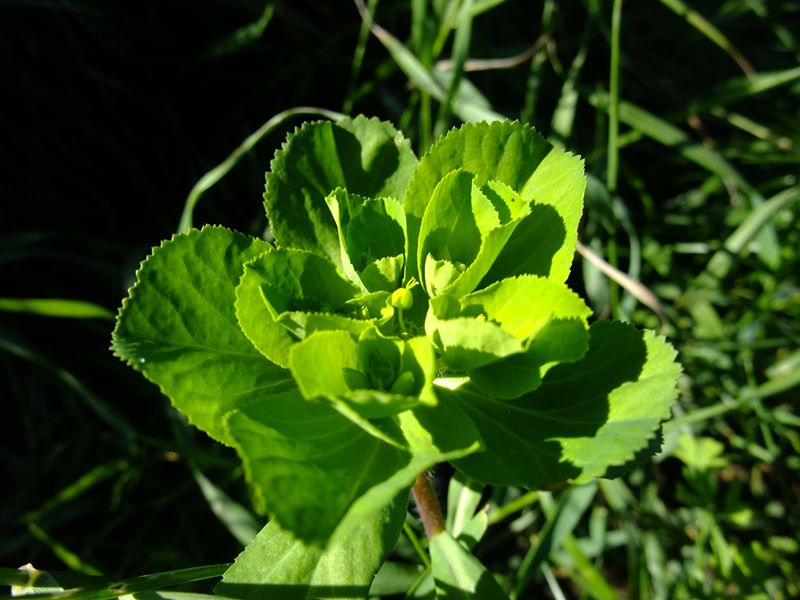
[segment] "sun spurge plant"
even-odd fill
[[[418,161],[406,140],[388,123],[361,117],[302,125],[277,152],[266,180],[265,205],[275,244],[218,227],[206,227],[166,240],[144,262],[120,312],[112,344],[116,353],[158,386],[196,427],[239,452],[257,504],[273,518],[227,573],[217,591],[228,596],[267,597],[365,597],[375,572],[401,533],[411,486],[431,467],[448,460],[462,476],[486,484],[529,487],[590,481],[643,458],[676,396],[675,351],[662,339],[619,322],[588,323],[590,308],[565,284],[573,258],[585,184],[581,159],[551,146],[530,127],[512,122],[466,125],[445,135]],[[482,598],[503,597],[500,589],[465,548],[436,522],[429,528],[433,574],[442,597],[456,589]]]

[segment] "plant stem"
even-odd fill
[[[421,519],[427,535],[429,539],[433,537],[444,530],[444,520],[440,505],[432,481],[431,473],[426,471],[420,474],[417,478],[412,488],[412,493]]]

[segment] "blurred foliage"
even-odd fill
[[[581,240],[589,250],[653,292],[669,322],[665,332],[680,351],[684,369],[679,410],[663,432],[663,449],[655,462],[620,479],[566,491],[485,490],[490,528],[475,549],[514,597],[785,598],[800,596],[800,417],[796,409],[800,376],[800,228],[798,224],[800,127],[800,4],[791,0],[619,1],[413,0],[406,2],[217,1],[112,3],[87,0],[0,1],[0,62],[4,120],[0,159],[3,217],[0,221],[0,392],[6,411],[1,451],[0,564],[72,572],[58,580],[79,585],[94,573],[114,578],[231,561],[255,526],[237,458],[187,427],[155,389],[110,355],[107,311],[115,309],[146,249],[174,232],[191,187],[273,115],[299,104],[379,116],[401,126],[419,151],[458,120],[495,114],[528,120],[554,141],[584,156],[590,178]],[[266,225],[259,200],[268,161],[294,119],[269,130],[205,196],[195,212],[194,223],[219,223],[260,236]],[[576,259],[571,286],[584,289],[599,318],[612,315],[658,330],[662,320],[633,297],[623,279],[610,279],[589,262]],[[424,564],[413,544],[424,544],[419,523],[410,518],[406,534],[379,580],[386,594],[415,587],[414,597],[426,597]],[[156,581],[192,581],[189,575]]]

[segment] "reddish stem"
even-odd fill
[[[430,473],[426,471],[420,474],[417,478],[412,488],[412,493],[421,519],[427,535],[429,539],[433,537],[445,529],[444,519],[437,495],[433,485]]]

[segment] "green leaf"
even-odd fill
[[[221,489],[213,483],[199,470],[193,468],[192,473],[210,509],[219,520],[238,541],[244,546],[250,543],[257,535],[260,525],[252,513],[230,497]]]
[[[339,331],[319,332],[294,346],[290,354],[290,368],[302,394],[307,399],[326,398],[333,402],[343,402],[360,416],[367,419],[379,419],[397,414],[422,402],[432,405],[437,402],[432,388],[436,370],[434,350],[426,338],[416,338],[406,341],[384,337],[375,330],[366,330],[357,342],[347,332]]]
[[[591,311],[579,296],[564,285],[535,276],[527,275],[502,280],[484,289],[467,295],[459,300],[462,316],[478,316],[483,315],[486,319],[496,323],[505,331],[522,340],[531,340],[553,318],[574,318],[585,322]]]
[[[392,292],[399,288],[402,281],[405,264],[405,258],[404,254],[399,254],[394,256],[389,256],[380,258],[368,264],[360,274],[360,278],[364,285],[369,290],[382,290]]]
[[[426,322],[426,331],[440,352],[443,362],[453,369],[460,371],[475,369],[499,360],[503,357],[524,352],[523,343],[511,334],[503,331],[497,324],[473,318],[457,318],[438,321],[430,310]]]
[[[313,253],[291,249],[283,249],[265,253],[244,265],[244,273],[236,290],[236,315],[241,329],[254,346],[265,356],[278,365],[287,366],[289,350],[296,341],[318,330],[343,329],[357,333],[370,325],[369,321],[360,321],[343,315],[325,314],[325,311],[338,311],[356,317],[358,308],[350,302],[359,294],[359,289],[341,276],[333,264]]]
[[[436,296],[440,290],[432,287],[433,281],[428,281],[429,269],[422,269],[431,262],[428,257],[436,261],[447,261],[451,266],[449,270],[457,276],[463,271],[463,266],[471,263],[478,254],[485,229],[491,227],[491,216],[497,217],[489,201],[473,184],[474,175],[464,170],[455,170],[444,177],[436,186],[423,216],[419,234],[420,242],[417,259],[419,271],[429,296]],[[462,264],[462,269],[453,269],[454,264]],[[451,281],[444,279],[441,283],[446,287]]]
[[[120,311],[111,345],[115,353],[157,385],[188,418],[190,422],[222,443],[232,443],[222,425],[222,415],[236,408],[295,387],[290,374],[267,360],[257,352],[238,327],[234,310],[235,289],[245,262],[271,249],[268,243],[217,227],[206,227],[177,235],[154,250],[137,272],[136,281]]]
[[[696,438],[689,434],[683,433],[678,440],[678,446],[674,453],[675,457],[682,461],[687,466],[698,471],[702,472],[725,467],[729,463],[723,456],[725,448],[721,442],[712,438],[704,437]]]
[[[660,422],[667,417],[677,396],[676,383],[681,368],[674,362],[675,350],[661,338],[619,322],[601,322],[591,325],[589,348],[584,358],[575,363],[556,366],[550,370],[537,390],[511,402],[492,400],[469,383],[450,393],[475,424],[484,442],[486,451],[455,463],[467,476],[487,484],[517,485],[535,488],[567,481],[579,484],[604,475],[609,468],[629,462],[655,435]],[[449,393],[445,390],[437,390],[440,399]]]
[[[517,373],[518,377],[500,383],[495,391],[492,387],[492,371],[479,371],[477,378],[483,388],[491,387],[493,395],[500,397],[516,397],[536,387],[540,378],[549,367],[562,360],[578,360],[585,349],[585,335],[586,319],[591,311],[577,295],[562,284],[543,278],[528,275],[502,280],[480,291],[469,294],[457,300],[447,294],[433,299],[426,323],[426,330],[442,352],[445,363],[452,368],[474,370],[509,356],[526,353],[503,366],[502,373],[507,376]],[[560,337],[563,333],[569,334],[565,340]]]
[[[389,123],[360,116],[355,118],[346,118],[336,123],[324,122],[306,123],[294,132],[276,154],[266,178],[265,206],[276,241],[281,246],[298,248],[324,254],[335,264],[340,265],[340,249],[336,225],[324,199],[338,187],[368,197],[393,197],[402,200],[416,161],[408,141]]]
[[[246,277],[252,272],[259,274],[261,292],[269,309],[276,317],[282,313],[292,311],[316,311],[333,312],[341,309],[360,292],[358,288],[341,276],[335,266],[324,258],[307,251],[292,249],[282,249],[264,254],[246,265]]]
[[[431,539],[430,546],[432,569],[435,582],[437,599],[446,600],[506,600],[506,596],[491,574],[473,555],[446,531],[442,531]]]
[[[245,599],[275,598],[281,600],[301,600],[317,598],[364,598],[368,593],[375,574],[396,542],[405,518],[407,499],[403,494],[358,526],[347,539],[341,539],[325,547],[303,543],[272,521],[265,527],[225,573],[215,592],[229,597]]]
[[[486,274],[517,226],[530,211],[529,206],[511,189],[498,181],[489,181],[480,188],[474,184],[474,175],[464,170],[455,170],[444,177],[436,187],[422,219],[417,260],[423,283],[430,297],[447,292],[457,297],[472,291]]]
[[[480,505],[483,489],[482,485],[470,480],[462,474],[457,472],[451,479],[448,487],[446,525],[446,529],[453,537],[458,538],[468,527]]]
[[[344,540],[357,527],[400,493],[408,489],[419,473],[438,463],[464,456],[480,448],[479,438],[475,429],[457,406],[447,402],[434,408],[420,406],[387,420],[399,433],[407,450],[378,439],[326,404],[308,402],[297,393],[289,393],[280,398],[269,398],[232,413],[227,417],[227,427],[241,457],[256,500],[262,509],[266,507],[281,526],[305,542],[325,543],[334,533]]]
[[[42,316],[55,317],[76,318],[80,319],[89,318],[98,318],[108,320],[114,320],[114,314],[107,309],[94,303],[84,301],[67,299],[35,298],[0,298],[0,311],[29,313]]]
[[[337,225],[343,270],[349,279],[367,291],[393,291],[401,284],[405,245],[405,216],[401,202],[392,198],[367,199],[337,188],[326,200]]]
[[[553,147],[529,126],[516,122],[466,124],[452,131],[435,143],[422,158],[409,184],[404,203],[407,216],[408,256],[416,258],[418,241],[423,216],[436,187],[445,176],[456,169],[463,169],[475,175],[474,182],[479,188],[491,180],[499,181],[519,195],[525,203],[535,202],[531,213],[517,229],[496,261],[491,281],[521,273],[533,273],[565,282],[574,252],[578,222],[582,211],[582,201],[585,184],[582,161],[578,158]],[[406,279],[419,274],[417,264],[410,260],[407,267]]]
[[[588,334],[585,322],[579,319],[552,319],[537,333],[535,338],[523,353],[511,355],[497,362],[469,371],[468,375],[473,383],[485,393],[497,398],[511,400],[536,389],[549,369],[559,363],[567,363],[576,361],[583,357],[588,347]]]

